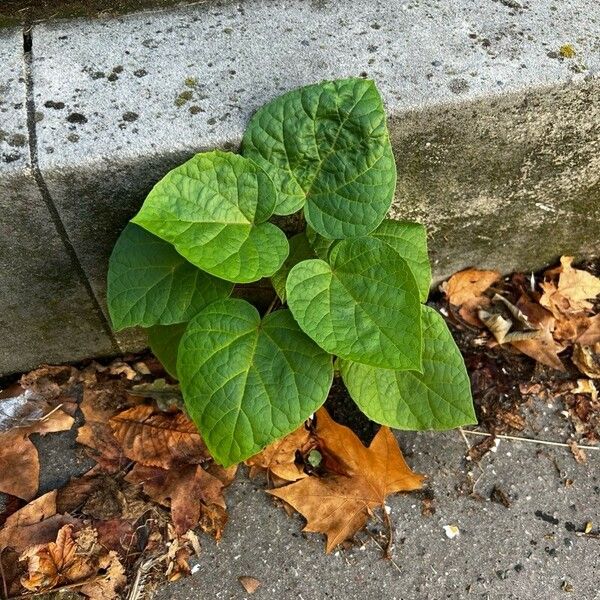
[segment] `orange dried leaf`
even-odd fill
[[[572,361],[580,371],[592,379],[596,379],[600,378],[600,342],[599,342],[591,346],[584,346],[578,343],[575,344],[573,348]]]
[[[37,492],[39,480],[39,460],[37,450],[29,438],[31,434],[36,433],[42,435],[49,433],[69,430],[74,422],[73,417],[60,410],[56,410],[38,420],[23,427],[12,428],[0,434],[0,464],[2,468],[0,472],[0,492],[7,493],[26,500],[33,498]]]
[[[324,533],[327,537],[326,551],[331,552],[337,545],[350,538],[365,525],[374,508],[382,508],[388,495],[401,491],[411,491],[422,487],[423,476],[414,473],[406,464],[393,434],[386,426],[381,428],[368,448],[364,446],[356,435],[349,429],[336,423],[323,408],[317,412],[317,424],[316,433],[327,468],[331,471],[343,470],[345,474],[337,474],[320,477],[310,476],[268,493],[283,500],[292,506],[308,520],[304,531]]]
[[[59,530],[56,541],[32,547],[26,550],[20,557],[20,561],[28,561],[28,576],[21,578],[21,584],[28,590],[37,592],[49,590],[61,584],[70,583],[86,579],[92,574],[93,570],[85,557],[77,553],[77,545],[73,537],[73,525],[66,525]]]
[[[263,451],[247,460],[246,465],[250,466],[250,476],[253,477],[256,473],[264,471],[284,482],[296,481],[306,476],[302,466],[296,463],[296,455],[298,451],[303,455],[310,449],[311,441],[309,430],[303,425],[290,434],[266,447]]]
[[[449,280],[442,285],[442,290],[447,297],[450,303],[456,306],[461,306],[475,298],[479,297],[494,283],[500,278],[500,273],[496,271],[491,271],[472,269],[467,269],[454,274]]]
[[[566,315],[589,311],[593,308],[593,304],[588,301],[600,294],[600,279],[590,273],[572,267],[573,258],[564,256],[561,259],[561,267],[557,286],[553,281],[547,281],[540,284],[544,292],[539,303],[549,309],[558,320]]]
[[[494,283],[500,278],[500,273],[496,271],[489,271],[473,269],[468,269],[463,271],[456,273],[446,282],[442,284],[441,288],[452,305],[460,307],[459,314],[465,322],[476,327],[480,327],[481,323],[477,314],[480,309],[490,306],[490,300],[482,294]]]
[[[168,469],[176,463],[199,464],[211,458],[193,422],[181,412],[162,412],[149,405],[139,405],[124,411],[111,418],[109,423],[114,435],[123,447],[124,454],[129,458],[143,465]]]

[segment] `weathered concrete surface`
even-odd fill
[[[597,539],[576,535],[592,520],[595,532],[600,521],[600,451],[588,451],[588,464],[577,464],[568,449],[501,440],[496,452],[487,454],[479,467],[464,460],[466,446],[458,431],[443,433],[397,433],[410,467],[426,474],[436,513],[428,518],[421,515],[423,494],[395,495],[388,500],[395,528],[394,564],[381,558],[381,551],[367,534],[360,534],[357,547],[325,555],[323,537],[317,534],[302,534],[303,520],[300,516],[289,517],[265,494],[263,484],[241,475],[226,493],[230,519],[221,542],[217,545],[207,536],[201,536],[202,550],[195,575],[159,589],[154,600],[239,600],[249,597],[237,582],[240,575],[257,577],[263,584],[252,598],[294,600],[458,600],[466,597],[481,600],[559,600],[565,598],[597,600],[600,563]],[[80,475],[90,466],[74,443],[74,431],[34,438],[42,459],[40,494],[65,484],[71,475]],[[528,420],[537,427],[518,434],[527,437],[558,441],[570,438],[570,423],[561,416],[562,406],[559,399],[550,405],[536,403]],[[500,488],[512,502],[509,508],[488,500],[494,487]],[[445,536],[443,525],[458,525],[460,536],[451,540]],[[466,495],[470,471],[481,501]],[[376,535],[380,528],[375,520],[368,529]],[[481,438],[470,438],[472,444]]]
[[[598,520],[600,499],[598,453],[590,457],[589,465],[577,465],[567,451],[551,450],[538,455],[537,448],[521,443],[502,442],[482,473],[475,469],[476,491],[488,498],[493,487],[498,486],[514,500],[510,509],[488,500],[479,501],[460,495],[455,488],[466,478],[462,462],[465,446],[458,433],[402,435],[401,442],[412,467],[429,475],[429,484],[435,497],[436,514],[428,518],[421,516],[421,496],[417,494],[391,497],[389,503],[395,527],[394,564],[381,558],[381,549],[366,535],[360,536],[365,545],[325,556],[323,537],[315,534],[301,534],[303,518],[291,517],[274,505],[261,488],[244,478],[237,481],[229,491],[230,521],[219,545],[204,536],[201,540],[203,551],[196,563],[200,566],[193,577],[162,587],[153,600],[194,600],[199,597],[220,600],[240,600],[248,598],[237,578],[245,574],[259,579],[263,585],[251,598],[265,599],[336,600],[456,600],[467,598],[486,600],[557,600],[571,597],[583,600],[596,600],[600,567],[598,540],[579,537],[571,530],[572,524],[579,530],[590,520]],[[554,458],[575,484],[566,489],[551,462]],[[460,535],[451,540],[446,537],[443,525],[458,525]],[[535,515],[538,511],[558,520],[556,526]],[[561,587],[569,583],[574,591],[569,596]]]
[[[428,225],[437,279],[470,264],[506,270],[540,268],[565,251],[581,256],[598,254],[600,197],[599,174],[600,5],[592,0],[556,3],[552,0],[524,3],[462,0],[446,3],[421,0],[401,4],[395,0],[324,2],[253,0],[245,3],[217,2],[163,12],[96,21],[54,22],[33,27],[32,75],[35,110],[44,115],[36,127],[39,168],[98,301],[104,298],[107,257],[120,230],[141,204],[148,190],[166,171],[195,152],[215,147],[236,148],[250,115],[257,107],[285,90],[326,78],[362,75],[375,79],[386,101],[399,171],[398,196],[392,214],[417,219]],[[138,347],[144,342],[134,334],[118,338],[122,349]],[[56,360],[50,346],[45,358]]]
[[[29,137],[27,125],[26,94],[23,54],[23,41],[21,32],[0,32],[0,64],[5,75],[0,84],[0,338],[0,374],[26,369],[48,358],[57,361],[69,361],[83,358],[91,354],[113,352],[111,342],[70,257],[67,253],[33,177],[29,156]]]

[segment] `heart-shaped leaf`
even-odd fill
[[[352,397],[362,411],[373,421],[399,429],[416,430],[436,429],[441,430],[476,423],[468,375],[461,355],[442,317],[432,308],[423,306],[423,373],[383,369],[344,360],[338,362],[343,379]]]
[[[339,242],[330,253],[329,263],[319,259],[303,261],[294,267],[289,274],[286,286],[288,305],[299,325],[320,347],[337,356],[380,367],[417,370],[421,370],[421,313],[417,285],[408,265],[388,244],[373,238],[356,238]]]
[[[425,302],[429,294],[432,277],[427,248],[427,235],[424,225],[412,222],[407,222],[385,219],[371,235],[387,243],[403,258],[407,261],[416,279],[420,294],[421,301]]]
[[[287,93],[259,109],[250,122],[243,138],[243,154],[254,161],[269,173],[280,193],[275,213],[284,215],[294,213],[303,207],[307,222],[320,234],[332,240],[366,235],[375,229],[390,208],[396,184],[396,168],[387,129],[385,111],[379,93],[373,81],[353,78],[310,85]]]
[[[188,323],[180,323],[178,324],[166,326],[158,325],[151,327],[147,330],[149,346],[152,351],[159,360],[167,372],[177,380],[177,360],[179,343]]]
[[[285,286],[289,272],[295,265],[304,260],[314,258],[315,254],[308,242],[306,235],[304,233],[300,233],[289,239],[290,251],[288,257],[285,261],[280,270],[275,273],[271,278],[271,282],[277,294],[283,303],[286,301],[286,291]]]
[[[130,223],[125,228],[114,247],[109,263],[107,298],[109,312],[115,330],[136,326],[148,327],[157,324],[168,325],[187,321],[206,305],[216,300],[228,298],[234,286],[229,282],[214,277],[192,265],[175,250],[173,246],[136,225]]]
[[[270,276],[280,268],[288,253],[288,244],[284,233],[276,226],[265,221],[272,215],[277,199],[277,193],[269,176],[251,161],[235,154],[217,151],[197,155],[182,165],[169,172],[151,191],[139,212],[131,221],[173,244],[178,252],[199,268],[225,280],[242,283]]]
[[[187,409],[215,459],[225,466],[241,461],[257,453],[270,443],[295,429],[323,404],[331,386],[333,369],[331,357],[317,346],[303,333],[287,310],[278,310],[261,320],[257,310],[242,299],[229,299],[216,302],[203,309],[189,324],[180,343],[177,369]]]

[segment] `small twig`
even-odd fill
[[[271,313],[276,304],[279,299],[277,295],[276,294],[273,300],[267,309],[266,313],[265,311],[265,316],[266,316]]]
[[[61,409],[63,405],[63,403],[62,403],[58,405],[44,416],[40,418],[39,422],[43,422],[45,421],[53,414],[57,411]]]
[[[531,438],[489,433],[469,430],[461,430],[464,434],[487,437],[494,437],[507,440],[532,443],[536,444],[561,447],[570,449],[569,444],[561,442],[542,440]],[[596,451],[600,450],[600,446],[579,445],[577,446],[581,449]]]
[[[164,554],[153,558],[140,563],[140,564],[136,572],[135,578],[128,596],[126,600],[136,600],[140,597],[143,587],[145,575],[157,564],[166,558],[168,554]]]
[[[388,530],[388,541],[384,553],[384,557],[389,560],[393,559],[392,558],[392,551],[394,539],[393,536],[393,527],[390,516],[388,512],[387,508],[384,504],[383,509],[384,517],[386,526]]]
[[[377,540],[367,529],[366,531],[367,533],[373,542],[379,547],[383,554],[385,558],[387,558],[394,567],[400,572],[402,572],[400,567],[399,566],[393,559],[391,556],[389,557],[386,556],[386,550]]]

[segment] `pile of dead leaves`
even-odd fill
[[[196,429],[183,410],[178,385],[167,383],[160,365],[153,359],[113,362],[106,367],[94,362],[81,370],[68,366],[42,368],[23,376],[19,382],[0,393],[0,492],[7,494],[6,510],[0,516],[0,556],[1,594],[4,598],[66,590],[94,599],[141,598],[165,578],[172,581],[190,573],[189,558],[200,551],[197,529],[220,540],[227,520],[224,490],[235,478],[237,467],[225,469],[214,463]],[[322,408],[312,420],[248,461],[251,476],[264,471],[273,487],[269,492],[302,514],[307,520],[306,530],[326,534],[328,551],[352,538],[375,514],[387,526],[391,545],[391,525],[385,502],[387,495],[421,488],[423,477],[410,471],[390,430],[382,427],[367,448],[351,430],[334,422]],[[88,472],[69,481],[64,487],[39,495],[40,461],[31,437],[75,429],[78,447],[96,463]],[[244,589],[256,589],[256,581],[240,581]]]
[[[4,598],[30,592],[70,589],[91,598],[108,600],[126,593],[133,599],[161,578],[176,579],[191,572],[187,560],[201,549],[194,528],[199,528],[219,539],[227,520],[224,488],[234,479],[236,468],[224,469],[213,462],[194,425],[179,408],[177,389],[157,377],[145,362],[130,364],[117,360],[107,367],[94,363],[81,371],[71,367],[50,367],[36,370],[2,393],[0,401],[0,491],[9,495],[6,510],[0,517],[0,567]],[[74,426],[78,407],[84,420],[77,430],[77,439],[97,465],[59,490],[53,490],[22,506],[37,495],[40,469],[38,453],[29,436],[67,430]]]
[[[330,552],[337,546],[351,539],[379,511],[387,528],[388,537],[387,554],[391,548],[392,530],[385,501],[387,496],[396,492],[416,490],[422,487],[423,476],[412,472],[405,461],[394,436],[387,426],[380,428],[369,447],[365,447],[353,431],[333,421],[324,407],[317,412],[314,420],[283,439],[271,445],[258,455],[247,461],[251,476],[264,471],[275,489],[269,492],[303,515],[307,522],[304,531],[321,533],[327,536],[326,551]]]
[[[588,270],[573,267],[573,257],[562,257],[559,266],[536,275],[516,274],[503,278],[495,271],[468,269],[455,274],[440,287],[447,301],[445,309],[449,319],[459,328],[479,333],[474,344],[510,353],[517,352],[531,357],[541,369],[549,367],[557,376],[548,375],[543,382],[524,382],[519,385],[521,396],[562,397],[574,424],[575,432],[583,435],[587,443],[598,443],[598,427],[600,423],[600,400],[598,396],[598,381],[600,377],[600,278]],[[506,417],[514,419],[508,425],[516,429],[523,429],[522,419],[516,411],[506,411]],[[473,383],[477,387],[477,371],[472,369]]]

